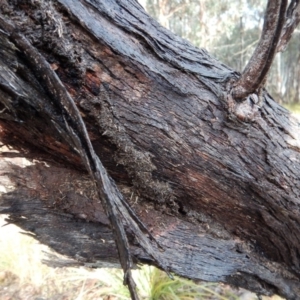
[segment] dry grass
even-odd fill
[[[41,245],[32,238],[26,235],[19,233],[19,229],[15,226],[9,225],[0,228],[0,299],[4,300],[21,299],[34,299],[38,300],[45,299],[49,300],[86,299],[128,299],[126,289],[123,287],[121,278],[123,274],[118,270],[89,270],[82,268],[52,268],[47,266],[41,262],[44,257],[44,251],[50,251],[46,246]],[[1,218],[0,226],[4,224],[3,216]]]
[[[283,106],[291,112],[296,118],[300,119],[300,104],[298,103],[294,103],[290,104],[283,104]]]

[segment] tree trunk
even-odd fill
[[[20,31],[49,63],[75,102],[85,123],[93,148],[128,203],[163,248],[153,245],[169,271],[194,280],[219,281],[246,288],[259,294],[278,294],[289,299],[300,299],[300,210],[299,206],[300,150],[299,123],[264,90],[251,98],[260,98],[260,102],[237,105],[233,114],[226,96],[227,84],[240,75],[210,56],[205,50],[196,48],[160,26],[134,0],[120,1],[82,1],[58,0],[54,1],[2,1],[1,14]],[[3,187],[0,205],[0,212],[10,214],[9,221],[20,226],[57,251],[74,259],[73,264],[85,265],[94,267],[118,265],[119,261],[109,221],[99,200],[95,185],[86,172],[80,156],[72,147],[63,129],[57,125],[69,116],[61,116],[39,73],[33,70],[27,56],[2,28],[0,32],[0,129],[1,142],[18,150],[1,153],[1,172],[0,183]],[[157,264],[136,238],[129,224],[126,229],[135,263]],[[32,159],[33,164],[20,167],[18,156]]]

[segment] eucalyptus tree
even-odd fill
[[[131,273],[133,265],[145,263],[155,265],[168,272],[196,280],[221,281],[267,295],[276,293],[290,299],[299,299],[300,291],[299,283],[300,215],[299,203],[300,153],[299,123],[283,108],[276,103],[263,86],[277,51],[285,47],[299,22],[300,1],[268,1],[261,37],[253,54],[241,73],[221,63],[203,49],[199,49],[167,30],[150,17],[135,0],[118,1],[62,0],[51,1],[2,1],[0,20],[0,137],[3,144],[15,150],[1,153],[1,212],[10,214],[8,221],[17,224],[57,251],[72,258],[64,263],[97,267],[120,264],[124,271],[124,283],[128,285],[132,299],[138,299]],[[20,156],[32,159],[33,165],[21,167],[13,159]]]

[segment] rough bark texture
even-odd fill
[[[75,101],[83,117],[95,150],[106,168],[131,206],[166,251],[159,253],[171,272],[196,280],[220,281],[247,288],[259,294],[278,294],[289,299],[299,299],[300,291],[300,212],[299,208],[300,148],[299,123],[266,92],[252,96],[262,98],[261,106],[246,105],[233,114],[225,95],[227,81],[238,79],[238,74],[213,58],[204,50],[198,49],[164,29],[148,16],[134,0],[123,1],[59,0],[52,4],[47,1],[2,1],[1,14],[14,23],[49,62]],[[6,187],[1,196],[1,212],[10,214],[9,222],[16,223],[59,252],[75,259],[76,263],[97,267],[118,264],[118,257],[111,231],[93,183],[85,172],[79,156],[68,144],[53,123],[43,112],[50,101],[49,96],[23,56],[8,38],[4,31],[0,31],[0,65],[1,141],[15,147],[20,153],[2,153],[0,184]],[[135,262],[154,264],[154,260],[144,252],[128,226],[127,232]],[[14,155],[38,159],[33,165],[21,167],[15,162]],[[251,123],[245,118],[251,109]],[[45,105],[42,109],[38,105],[42,98]]]

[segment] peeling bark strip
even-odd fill
[[[300,263],[300,148],[299,123],[264,90],[260,96],[264,105],[254,107],[258,97],[256,92],[247,97],[248,107],[237,107],[235,99],[228,98],[226,85],[238,78],[238,73],[212,58],[205,50],[198,49],[163,28],[148,16],[135,0],[121,1],[78,1],[60,0],[56,1],[4,1],[0,8],[2,14],[9,18],[44,60],[49,74],[49,64],[56,74],[53,84],[61,84],[62,93],[53,94],[57,89],[47,85],[44,78],[27,60],[28,55],[12,42],[4,31],[0,29],[0,141],[12,146],[26,156],[48,162],[20,168],[15,162],[7,163],[8,153],[0,155],[0,183],[8,188],[0,197],[0,212],[10,213],[10,221],[16,223],[56,250],[77,260],[78,264],[97,267],[119,263],[113,236],[108,227],[109,222],[99,201],[98,190],[84,171],[79,151],[92,171],[102,163],[108,173],[106,185],[116,202],[126,208],[120,212],[118,207],[112,206],[117,215],[126,214],[125,227],[131,254],[136,263],[160,264],[140,245],[145,242],[135,235],[137,230],[171,272],[196,280],[220,281],[243,287],[260,294],[278,294],[289,299],[299,299]],[[151,241],[142,224],[145,224],[166,251],[160,253],[156,244]],[[126,200],[135,211],[141,223],[130,212]],[[253,108],[254,117],[243,114]],[[82,117],[88,133],[79,125]],[[71,119],[66,111],[63,106],[69,107]],[[80,113],[74,112],[74,101]],[[224,109],[224,103],[234,105]],[[57,99],[66,100],[64,106]]]
[[[82,182],[82,173],[54,165],[50,168],[40,162],[24,168],[15,163],[2,160],[0,164],[0,183],[6,175],[18,188],[3,196],[0,209],[3,213],[10,214],[8,222],[18,225],[27,232],[32,232],[34,237],[63,255],[73,258],[73,260],[62,260],[52,259],[46,263],[55,266],[83,266],[95,268],[108,267],[120,267],[118,255],[114,245],[114,239],[111,229],[107,226],[109,222],[102,208],[93,215],[92,222],[87,222],[83,216],[90,216],[95,208],[91,204],[91,190],[97,193],[96,189],[89,181],[88,175],[84,177],[86,181],[77,192],[75,187],[77,182]],[[198,280],[226,282],[235,286],[241,286],[252,290],[259,294],[270,295],[283,291],[285,295],[293,295],[295,300],[300,291],[298,277],[285,267],[265,259],[250,246],[237,238],[221,238],[222,234],[219,227],[213,234],[207,231],[207,224],[203,223],[194,224],[169,215],[164,215],[158,218],[154,215],[152,211],[146,214],[144,204],[138,204],[135,209],[143,216],[143,220],[150,225],[155,217],[158,228],[161,233],[158,238],[164,249],[161,255],[165,261],[169,261],[173,272],[181,276]],[[141,248],[131,245],[130,251],[139,262],[148,263],[153,260]],[[64,196],[63,202],[58,200],[53,210],[52,198],[59,199]],[[30,216],[27,220],[24,216]]]
[[[109,218],[115,237],[116,244],[119,252],[120,260],[124,273],[124,282],[129,288],[132,299],[138,299],[134,282],[131,273],[131,269],[133,265],[128,242],[123,222],[131,228],[140,245],[156,262],[160,267],[166,270],[166,267],[160,257],[158,252],[154,250],[146,235],[152,236],[143,224],[126,203],[112,179],[108,175],[99,158],[94,150],[89,137],[83,120],[73,100],[51,67],[43,57],[27,40],[24,36],[17,32],[13,26],[6,22],[4,18],[0,15],[0,28],[8,35],[11,40],[25,56],[36,76],[50,95],[54,105],[59,106],[60,114],[53,122],[57,122],[58,118],[62,118],[63,122],[58,123],[58,132],[60,126],[65,130],[64,135],[68,134],[68,141],[70,145],[80,156],[87,169],[97,185],[99,197],[102,201]],[[54,117],[48,114],[49,119]],[[42,102],[39,109],[43,108]]]

